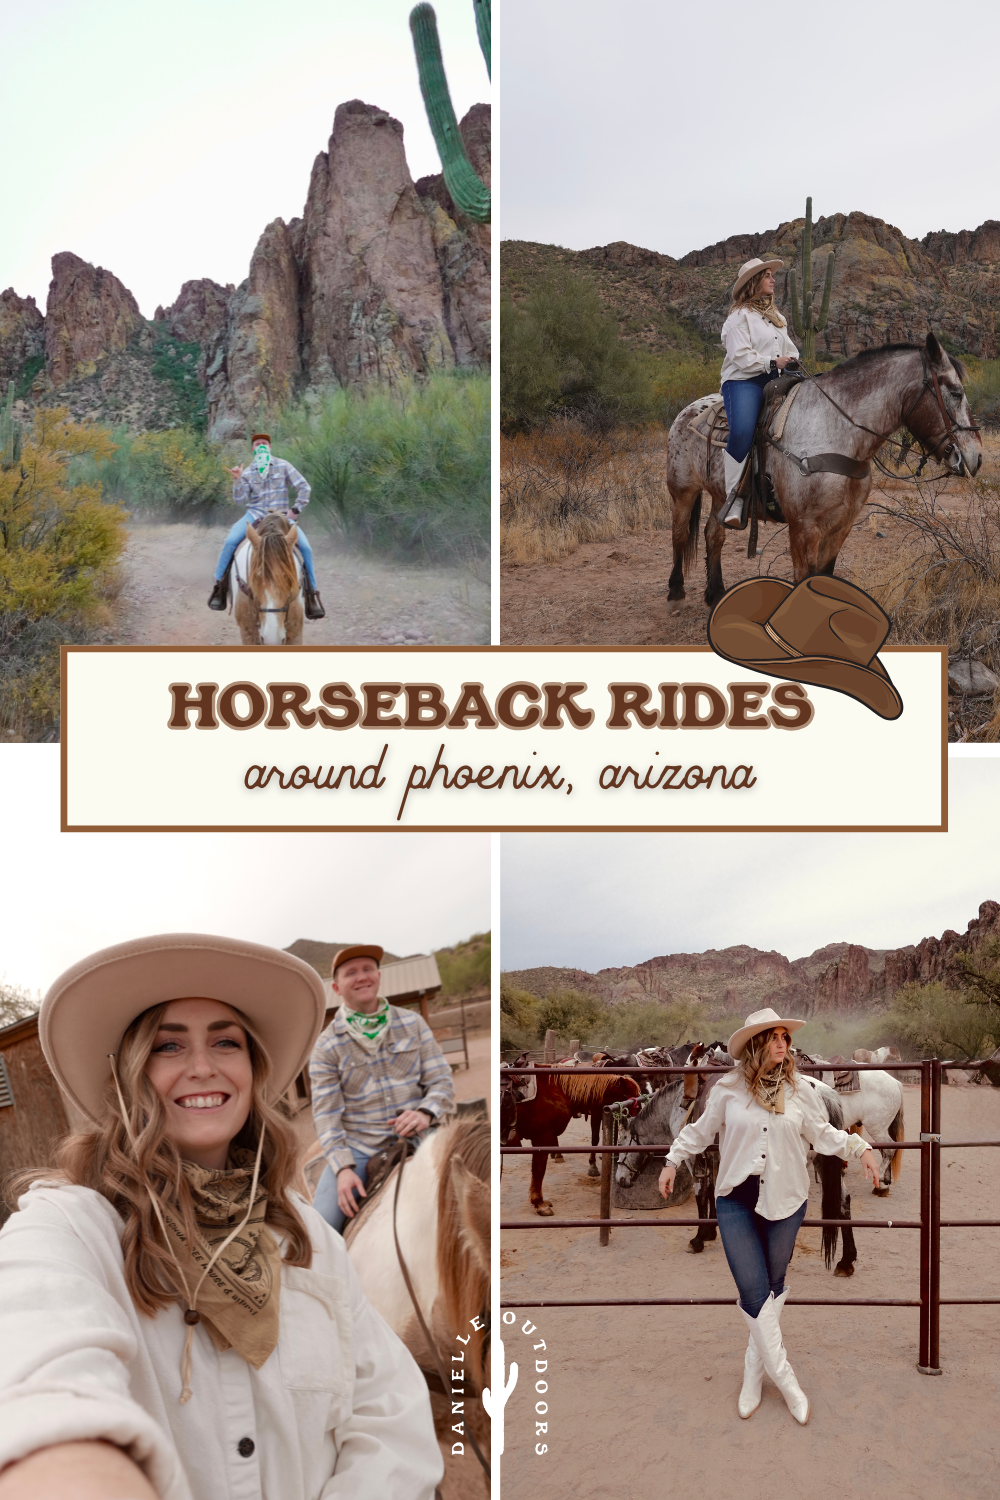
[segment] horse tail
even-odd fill
[[[905,1139],[904,1110],[904,1104],[902,1098],[899,1109],[889,1128],[889,1138],[895,1141],[899,1141]],[[902,1159],[902,1153],[899,1149],[893,1153],[891,1168],[891,1176],[893,1181],[898,1180],[901,1171]]]
[[[696,561],[698,549],[698,542],[701,518],[702,492],[699,491],[693,503],[688,523],[688,535],[682,552],[682,566],[686,575],[690,566]]]
[[[819,1155],[819,1170],[822,1187],[821,1216],[825,1219],[842,1219],[842,1166],[839,1156]],[[824,1226],[822,1233],[822,1247],[826,1269],[831,1270],[836,1252],[838,1231],[837,1226]]]

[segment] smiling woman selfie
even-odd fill
[[[16,1209],[0,1233],[0,1500],[220,1500],[224,1495],[255,1500],[431,1500],[443,1471],[425,1382],[407,1350],[365,1299],[340,1238],[297,1191],[299,1144],[280,1102],[309,1057],[324,1020],[325,992],[316,970],[286,952],[222,937],[171,933],[117,945],[86,957],[55,981],[42,1003],[38,1027],[46,1061],[86,1125],[59,1143],[54,1166],[20,1174]]]

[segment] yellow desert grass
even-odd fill
[[[665,436],[661,429],[620,428],[607,432],[591,431],[574,419],[551,422],[545,429],[504,439],[501,454],[500,560],[521,565],[556,560],[573,552],[583,542],[611,540],[624,535],[670,525],[670,502],[664,478]]]

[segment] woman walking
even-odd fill
[[[719,1133],[721,1155],[716,1190],[718,1223],[727,1260],[738,1289],[738,1304],[749,1332],[742,1389],[738,1401],[739,1416],[749,1418],[760,1404],[764,1371],[779,1388],[795,1420],[804,1425],[810,1417],[809,1402],[799,1386],[781,1343],[780,1319],[786,1296],[784,1274],[807,1206],[808,1182],[806,1155],[808,1144],[823,1154],[860,1159],[867,1177],[877,1184],[877,1169],[871,1147],[860,1137],[830,1125],[811,1080],[798,1073],[789,1049],[791,1034],[805,1024],[803,1020],[783,1020],[770,1008],[753,1014],[730,1039],[727,1050],[738,1066],[712,1088],[703,1117],[680,1130],[669,1152],[658,1185],[664,1198],[672,1191],[677,1166],[708,1148]]]
[[[774,271],[783,268],[783,261],[752,259],[742,265],[734,286],[729,314],[722,328],[721,339],[726,351],[721,373],[721,390],[730,431],[724,455],[726,501],[719,516],[721,523],[737,530],[744,524],[743,507],[734,494],[744,470],[766,384],[798,357],[798,351],[786,330],[786,321],[774,304]]]
[[[365,1298],[340,1238],[296,1191],[300,1146],[281,1101],[310,1055],[325,1016],[324,986],[314,969],[286,952],[220,937],[174,934],[121,944],[84,958],[55,982],[40,1007],[40,1040],[53,1075],[87,1123],[57,1149],[57,1168],[22,1174],[24,1191],[0,1236],[0,1497],[4,1500],[279,1500],[430,1500],[443,1471],[426,1385],[410,1354]]]

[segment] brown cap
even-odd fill
[[[262,1040],[274,1066],[270,1088],[272,1100],[283,1094],[308,1060],[325,1018],[325,994],[322,980],[310,965],[290,954],[263,945],[207,934],[169,934],[146,937],[105,948],[79,961],[56,980],[42,1001],[39,1019],[40,1042],[50,1069],[71,1100],[91,1119],[99,1119],[104,1088],[111,1075],[109,1054],[116,1053],[127,1026],[147,1008],[176,999],[195,997],[215,999],[245,1013]]]
[[[269,434],[263,433],[257,433],[252,436],[251,441],[251,447],[262,441],[271,444],[272,440]]]
[[[334,978],[338,967],[354,958],[371,957],[375,962],[380,967],[384,951],[379,945],[366,945],[362,944],[342,948],[335,956],[331,968],[331,977]]]

